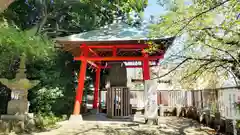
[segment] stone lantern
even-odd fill
[[[11,89],[11,99],[8,103],[7,112],[8,115],[14,115],[19,114],[19,115],[23,114],[27,114],[29,109],[29,105],[30,105],[27,98],[28,96],[28,90],[32,88],[38,84],[40,82],[37,80],[28,80],[25,73],[26,69],[25,63],[26,57],[25,55],[22,55],[20,59],[20,65],[17,73],[15,78],[11,80],[6,79],[4,78],[0,78],[0,82],[6,86]]]

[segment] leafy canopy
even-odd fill
[[[160,16],[160,23],[152,26],[151,36],[175,36],[184,37],[184,39],[180,45],[183,49],[178,51],[167,58],[170,61],[181,60],[175,69],[181,72],[181,80],[185,80],[183,84],[187,82],[189,86],[193,82],[195,82],[201,78],[210,79],[211,73],[217,72],[218,76],[224,77],[229,77],[229,73],[236,78],[240,79],[239,69],[240,65],[239,61],[240,59],[240,40],[240,21],[237,17],[240,11],[240,5],[238,0],[225,0],[221,1],[203,0],[205,1],[200,0],[194,1],[196,0],[169,0],[171,1],[160,0],[159,2],[165,6],[168,11],[167,13]]]
[[[72,73],[79,73],[79,63],[72,61],[73,57],[69,53],[60,51],[54,48],[54,42],[50,39],[60,36],[65,36],[95,29],[101,26],[112,23],[115,20],[121,20],[133,25],[136,21],[133,20],[132,13],[139,17],[147,4],[147,0],[99,0],[97,1],[85,0],[16,0],[1,14],[6,20],[1,23],[0,34],[5,36],[0,36],[0,50],[5,50],[0,52],[0,77],[13,77],[18,67],[18,62],[17,57],[24,52],[28,56],[27,71],[27,76],[29,79],[40,80],[40,84],[29,91],[28,99],[31,103],[30,110],[32,112],[44,112],[48,115],[51,111],[55,114],[71,114],[74,101],[77,76]],[[92,93],[88,91],[94,80],[94,72],[91,72],[88,68],[86,77],[91,78],[85,82],[84,93]],[[104,82],[104,72],[100,79]]]
[[[5,20],[0,23],[0,51],[1,49],[0,56],[0,62],[1,60],[0,69],[0,76],[4,76],[4,73],[9,72],[6,70],[12,69],[11,65],[14,65],[17,57],[24,53],[26,55],[27,55],[29,60],[35,60],[40,59],[45,60],[49,60],[51,55],[54,55],[54,43],[50,40],[42,38],[44,37],[39,36],[29,35],[26,31],[22,31],[15,26],[15,27],[8,24],[6,20],[4,19]],[[15,69],[10,70],[14,72]]]

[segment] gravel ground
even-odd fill
[[[142,125],[143,120],[144,119],[139,116],[133,118],[134,122],[126,121],[127,120],[123,121],[112,120],[106,119],[106,117],[102,115],[98,115],[96,118],[96,115],[92,115],[88,116],[85,116],[83,122],[77,122],[79,123],[68,121],[62,122],[60,128],[52,130],[47,132],[37,133],[33,133],[30,135],[214,135],[213,130],[206,128],[202,127],[196,122],[188,119],[175,117],[160,117],[159,120],[158,126],[143,124]]]

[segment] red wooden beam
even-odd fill
[[[149,60],[149,56],[144,50],[142,51],[143,55],[143,68],[142,66],[143,72],[143,79],[145,80],[149,80],[150,78],[150,73]]]
[[[96,68],[99,68],[99,66],[93,62],[88,60],[86,61],[91,65]]]
[[[99,91],[100,78],[100,74],[101,70],[102,69],[98,68],[97,67],[96,72],[95,84],[94,91],[94,96],[93,105],[93,109],[97,109],[98,105],[97,107],[98,103]]]
[[[99,56],[95,51],[90,48],[89,47],[89,51],[95,55],[95,56]]]
[[[124,48],[130,48],[135,49],[133,48],[138,49],[143,49],[148,47],[148,44],[130,44],[126,45],[88,45],[88,48],[93,48],[91,49],[95,48],[104,49],[110,48],[108,49],[113,49],[115,46],[117,49]],[[85,48],[82,46],[80,46],[80,48]]]
[[[76,92],[76,96],[75,101],[73,114],[75,115],[79,115],[80,114],[80,110],[81,106],[83,93],[84,85],[85,77],[86,75],[87,61],[86,59],[82,59],[81,62],[81,67],[78,80],[78,86]],[[83,53],[81,57],[83,57],[83,58],[87,56],[88,56],[89,49],[85,46]]]
[[[95,63],[91,61],[87,60],[87,62],[91,65],[96,68],[99,68],[99,66]],[[94,54],[95,56],[99,57],[99,56],[95,51],[88,47],[87,48],[89,51],[90,52]]]
[[[124,67],[129,68],[142,68],[142,65],[127,65]],[[111,65],[107,65],[109,66],[104,67],[106,66],[100,66],[101,69],[106,69],[111,68]],[[158,65],[150,65],[150,67],[153,67]]]
[[[74,60],[82,60],[86,58],[88,61],[142,61],[147,58],[142,57],[125,57],[121,56],[113,57],[85,57],[81,56],[79,57],[75,57]],[[160,56],[149,56],[147,59],[149,60],[147,61],[151,60],[155,60],[164,58],[164,56],[162,55]]]
[[[113,47],[112,52],[114,54],[112,54],[115,58],[117,55],[117,47]]]

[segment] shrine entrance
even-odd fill
[[[122,33],[124,35],[123,29],[129,32],[130,28],[125,28],[120,24],[115,24],[107,29],[103,28],[98,31],[92,31],[85,33],[73,35],[68,37],[59,38],[55,39],[61,48],[72,53],[75,61],[81,61],[81,65],[80,70],[74,108],[73,115],[80,115],[80,108],[82,102],[83,92],[87,66],[90,65],[95,69],[96,73],[95,85],[94,90],[94,94],[93,109],[97,109],[99,102],[99,92],[100,78],[101,70],[111,68],[111,64],[106,63],[116,62],[139,61],[143,64],[139,65],[128,65],[123,68],[142,68],[143,72],[143,80],[150,80],[150,67],[158,65],[159,60],[164,58],[164,54],[167,49],[172,43],[174,39],[173,37],[169,38],[161,39],[146,40],[146,38],[141,37],[137,34],[140,32],[133,31],[136,33],[129,34],[133,37],[127,39],[121,36]],[[126,86],[114,86],[110,84],[108,91],[108,95],[110,95],[107,102],[108,106],[107,111],[109,115],[114,116],[129,116],[131,111],[130,105],[129,94],[127,86],[124,84],[122,84]],[[158,50],[153,53],[149,53],[144,50],[149,48],[149,42],[156,44]],[[121,78],[121,73],[116,72],[115,76],[120,76]],[[118,103],[116,101],[116,99],[120,99],[123,101]],[[111,36],[107,35],[110,34]],[[115,36],[112,35],[115,34]]]
[[[126,87],[111,87],[107,89],[107,116],[111,118],[129,118],[131,115],[130,96],[130,93],[128,88]]]

